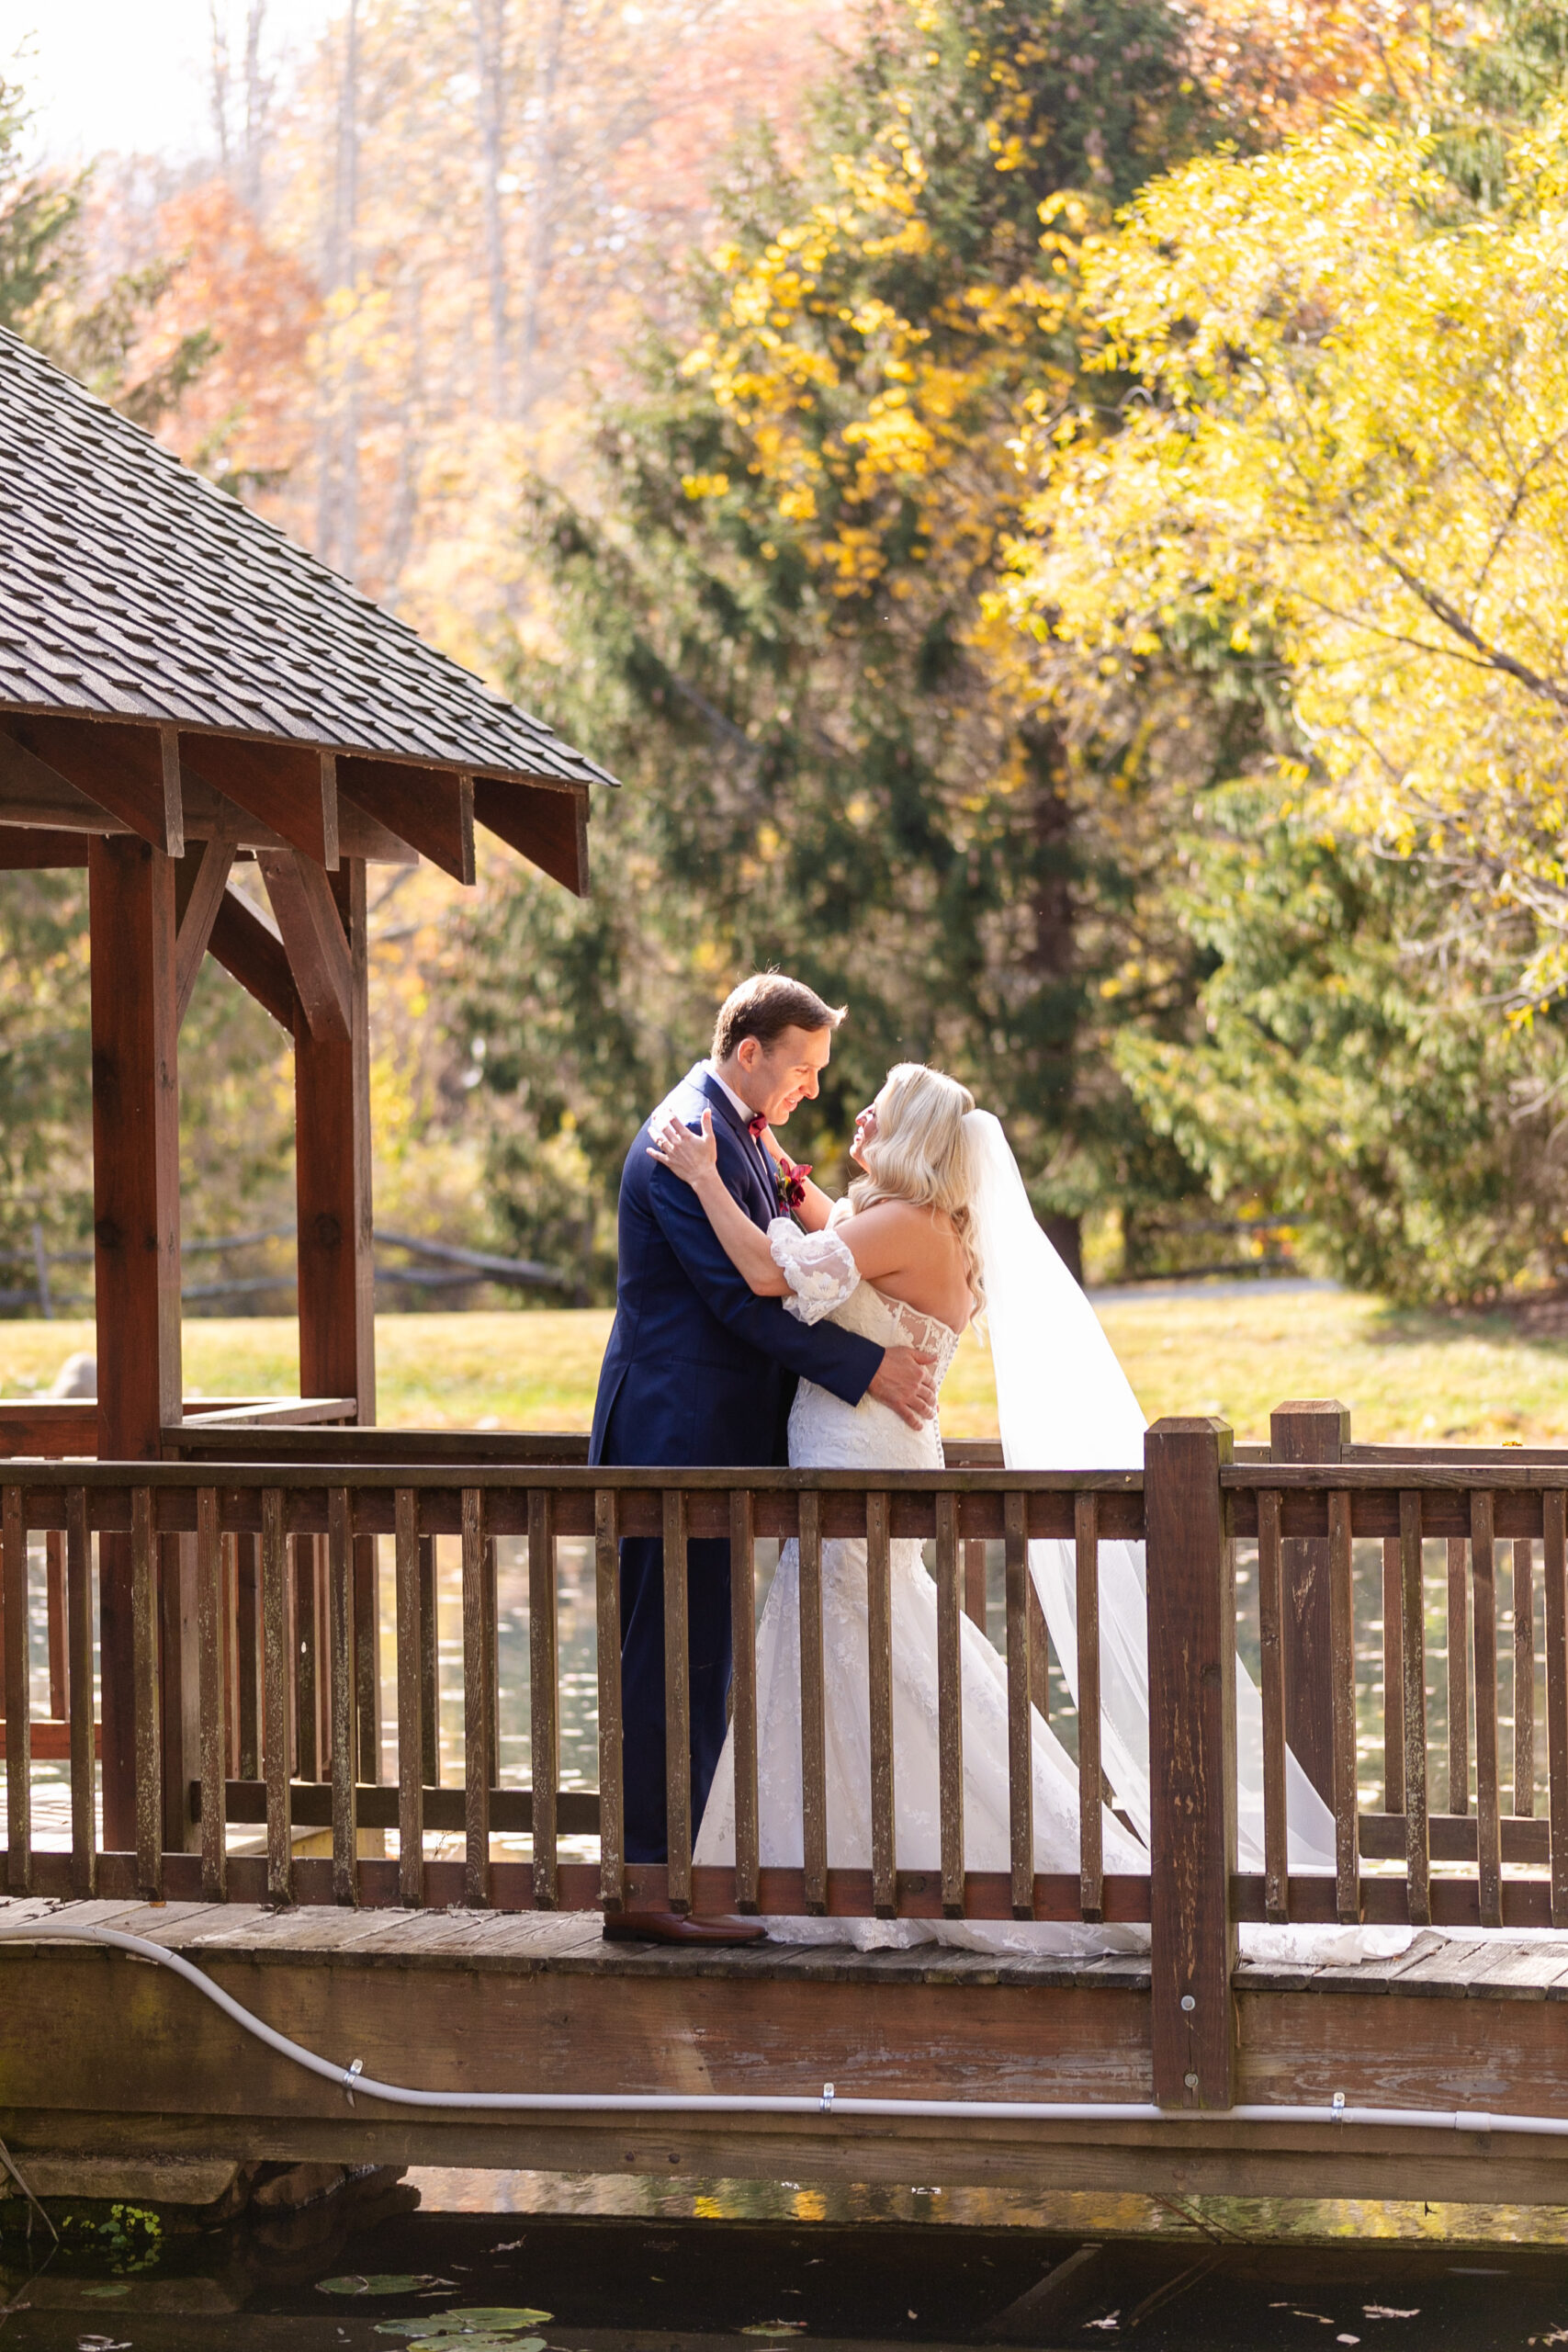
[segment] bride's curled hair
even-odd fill
[[[848,1195],[854,1210],[860,1213],[885,1200],[899,1200],[934,1209],[950,1222],[960,1242],[976,1316],[986,1305],[973,1211],[974,1182],[966,1115],[976,1109],[971,1091],[947,1073],[926,1065],[904,1062],[892,1069],[876,1098],[877,1131],[863,1150],[863,1172],[852,1182]]]

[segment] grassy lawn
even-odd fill
[[[1389,1312],[1376,1301],[1331,1291],[1259,1290],[1238,1295],[1215,1292],[1108,1298],[1100,1315],[1147,1414],[1221,1412],[1243,1437],[1266,1436],[1269,1408],[1289,1397],[1336,1396],[1352,1408],[1354,1433],[1364,1440],[1551,1440],[1568,1437],[1568,1340],[1521,1338],[1505,1317]],[[387,1425],[585,1429],[591,1418],[594,1382],[611,1319],[608,1310],[381,1316],[377,1322],[380,1420]],[[297,1353],[289,1319],[195,1319],[185,1326],[186,1394],[285,1394],[297,1388]],[[93,1346],[92,1325],[81,1323],[0,1322],[0,1395],[46,1388],[68,1351]],[[967,1337],[944,1392],[943,1428],[953,1438],[996,1433],[989,1360],[980,1341]]]

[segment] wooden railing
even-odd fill
[[[1226,1429],[1207,1419],[1156,1423],[1140,1472],[1010,1473],[976,1447],[937,1474],[621,1468],[536,1458],[546,1441],[349,1430],[171,1431],[194,1458],[156,1464],[0,1463],[0,1566],[7,1758],[6,1888],[10,1894],[586,1910],[649,1905],[776,1914],[1149,1923],[1156,2093],[1175,2104],[1228,2104],[1235,2035],[1232,1981],[1238,1921],[1568,1926],[1568,1454],[1337,1447],[1338,1460],[1290,1462],[1255,1446],[1236,1462]],[[1117,1539],[1146,1543],[1152,1811],[1147,1875],[1108,1874],[1101,1852],[1100,1548]],[[694,1868],[685,1623],[687,1545],[713,1535],[730,1540],[737,1801],[734,1867]],[[625,1857],[618,1543],[633,1534],[664,1539],[669,1860],[655,1867]],[[857,1868],[829,1868],[822,1657],[822,1544],[852,1535],[867,1545],[872,1844]],[[757,1796],[758,1544],[798,1539],[804,1841],[797,1867],[764,1867]],[[940,1851],[897,1851],[889,1545],[911,1538],[927,1546],[939,1625]],[[1045,1636],[1028,1568],[1032,1540],[1069,1544],[1076,1570],[1079,1707],[1056,1725],[1079,1756],[1079,1850],[1076,1869],[1036,1871],[1030,1721],[1050,1706]],[[1010,1758],[1009,1868],[976,1871],[964,1849],[960,1612],[985,1617],[986,1547],[999,1566]],[[1237,1548],[1255,1560],[1264,1739],[1264,1870],[1237,1871],[1234,1782]],[[592,1563],[598,1788],[570,1785],[562,1735],[582,1741],[558,1654],[559,1546]],[[28,1621],[53,1596],[50,1707],[67,1725],[69,1847],[33,1835]],[[1292,1705],[1325,1726],[1319,1770],[1336,1826],[1332,1872],[1291,1872],[1285,1835],[1286,1753]],[[502,1772],[497,1544],[517,1544],[525,1566],[529,1770]],[[95,1732],[94,1548],[107,1535],[107,1560],[127,1559],[131,1718]],[[1434,1810],[1427,1708],[1429,1664],[1443,1643],[1435,1589],[1448,1603],[1448,1812]],[[1512,1812],[1502,1810],[1497,1544],[1506,1543],[1513,1609]],[[437,1654],[438,1559],[460,1566],[460,1634],[442,1693]],[[135,1835],[106,1849],[97,1828],[98,1782],[129,1770]],[[1382,1614],[1355,1601],[1355,1544],[1381,1545]],[[1536,1742],[1536,1591],[1544,1592],[1545,1753]],[[381,1721],[384,1623],[397,1729]],[[1314,1648],[1298,1634],[1321,1598],[1325,1638]],[[1423,1544],[1442,1542],[1447,1583],[1427,1575]],[[1382,1789],[1363,1789],[1370,1724]]]
[[[1235,1882],[1235,1914],[1240,1919],[1389,1921],[1450,1926],[1568,1928],[1568,1624],[1566,1621],[1568,1455],[1433,1457],[1358,1447],[1354,1459],[1331,1465],[1240,1464],[1221,1474],[1238,1539],[1257,1539],[1262,1636],[1266,1871]],[[1281,1556],[1289,1538],[1325,1541],[1332,1623],[1333,1802],[1337,1843],[1335,1878],[1292,1878],[1287,1871],[1284,1811],[1287,1640]],[[1382,1544],[1382,1810],[1363,1808],[1359,1792],[1351,1545],[1370,1537]],[[1434,1633],[1423,1546],[1435,1538],[1445,1545],[1448,1811],[1431,1805],[1427,1702]],[[1537,1549],[1543,1594],[1548,1811],[1536,1815]],[[1498,1680],[1512,1682],[1514,1809],[1503,1811]],[[1508,1546],[1513,1657],[1499,1657],[1498,1550]],[[1363,1861],[1400,1863],[1398,1873],[1363,1873]],[[1474,1865],[1434,1875],[1433,1863]]]
[[[1023,1475],[964,1468],[874,1485],[847,1473],[593,1470],[569,1464],[427,1466],[221,1464],[30,1464],[3,1490],[6,1724],[28,1726],[28,1607],[39,1554],[64,1557],[72,1727],[89,1718],[94,1637],[87,1611],[95,1538],[130,1536],[136,1850],[99,1851],[93,1832],[96,1771],[90,1748],[71,1738],[71,1854],[34,1849],[28,1775],[7,1775],[7,1884],[10,1891],[362,1902],[614,1909],[627,1901],[848,1915],[1146,1918],[1146,1880],[1103,1881],[1097,1863],[1100,1773],[1085,1775],[1086,1867],[1049,1876],[1034,1873],[1029,1709],[1044,1699],[1043,1631],[1026,1567],[1030,1537],[1075,1540],[1089,1583],[1099,1537],[1143,1534],[1138,1474]],[[899,1871],[895,1850],[889,1544],[910,1537],[932,1545],[942,1630],[941,1748],[944,1800],[940,1867]],[[822,1703],[821,1544],[852,1533],[868,1542],[874,1848],[863,1871],[828,1869]],[[654,1868],[624,1860],[619,1681],[618,1544],[639,1533],[664,1537],[670,1860]],[[805,1848],[799,1870],[761,1868],[756,1792],[756,1545],[795,1536],[801,1544]],[[694,1870],[684,1560],[691,1539],[730,1537],[738,1826],[734,1869]],[[958,1626],[990,1542],[1004,1546],[1013,1779],[1010,1871],[976,1873],[964,1866]],[[558,1543],[593,1542],[599,1723],[597,1792],[561,1788],[556,1584]],[[526,1540],[531,1776],[525,1790],[499,1779],[495,1545],[502,1536]],[[461,1555],[462,1792],[440,1782],[434,1625],[436,1543],[455,1540]],[[378,1539],[389,1539],[396,1663],[396,1807],[380,1781]],[[181,1622],[182,1546],[190,1587],[182,1618],[197,1657],[181,1748],[170,1638]],[[265,1855],[231,1854],[230,1823],[265,1822]],[[461,1826],[462,1861],[427,1857],[425,1833]],[[295,1831],[330,1826],[332,1858],[295,1857]],[[363,1855],[358,1832],[396,1826],[397,1861]],[[525,1833],[533,1840],[527,1862],[491,1859],[491,1837]],[[191,1851],[165,1834],[188,1776]],[[562,1859],[560,1838],[597,1834],[597,1862]]]

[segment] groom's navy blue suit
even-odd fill
[[[779,1300],[756,1297],[724,1252],[693,1189],[647,1156],[649,1141],[671,1114],[699,1132],[704,1110],[713,1111],[720,1172],[728,1188],[760,1228],[779,1214],[771,1161],[711,1073],[700,1063],[667,1097],[635,1139],[625,1165],[619,1195],[617,1310],[597,1391],[590,1458],[594,1464],[761,1465],[787,1460],[787,1419],[796,1379],[804,1374],[852,1405],[863,1395],[882,1362],[882,1348],[829,1322],[807,1329],[786,1313]],[[627,1538],[621,1545],[622,1676],[626,1860],[657,1863],[666,1859],[662,1543],[657,1538]],[[728,1543],[702,1538],[688,1544],[693,1821],[699,1824],[725,1736],[731,1655]]]

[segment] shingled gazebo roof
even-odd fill
[[[7,521],[0,544],[0,701],[17,708],[156,721],[495,775],[611,784],[607,773],[432,646],[262,518],[193,470],[14,336],[0,332],[0,503]]]

